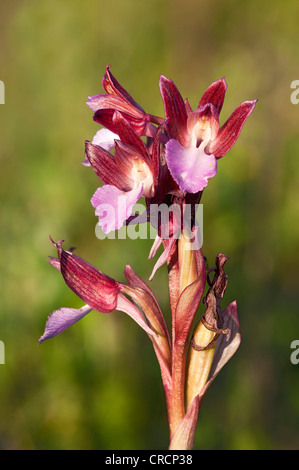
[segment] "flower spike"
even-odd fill
[[[94,121],[102,126],[91,140],[85,140],[85,159],[82,163],[93,170],[102,184],[91,193],[91,202],[103,232],[107,234],[124,226],[128,227],[128,233],[139,224],[150,223],[150,236],[155,238],[148,259],[153,259],[161,248],[165,249],[158,255],[149,280],[164,263],[167,268],[170,311],[171,333],[155,294],[145,281],[138,276],[128,263],[125,269],[125,283],[111,278],[75,254],[73,249],[63,250],[63,241],[51,241],[57,251],[57,257],[50,256],[48,262],[59,272],[66,284],[82,301],[81,308],[58,308],[49,315],[39,343],[60,334],[94,310],[108,314],[116,310],[126,313],[146,332],[151,342],[159,364],[165,397],[169,430],[169,450],[189,450],[193,448],[199,410],[206,392],[222,368],[238,349],[241,339],[236,300],[225,308],[221,307],[228,280],[224,267],[228,257],[222,253],[217,254],[214,268],[208,269],[202,249],[202,213],[198,218],[198,209],[204,188],[217,173],[219,160],[234,146],[244,124],[256,105],[256,100],[242,102],[221,127],[219,121],[227,89],[224,77],[211,83],[199,100],[197,108],[192,107],[188,99],[184,99],[173,81],[163,75],[158,78],[165,116],[160,117],[147,113],[134,99],[112,74],[108,65],[102,80],[103,93],[88,97],[87,104],[92,111]],[[134,206],[143,196],[145,203],[143,210]]]

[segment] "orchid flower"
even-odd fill
[[[192,450],[199,412],[204,395],[222,368],[238,349],[241,339],[236,300],[223,308],[222,304],[228,280],[223,267],[229,258],[221,252],[217,254],[214,267],[208,269],[200,245],[195,243],[200,229],[196,219],[196,207],[209,180],[217,174],[217,161],[227,153],[235,143],[245,122],[255,106],[256,100],[243,102],[220,128],[219,117],[227,87],[224,78],[212,83],[204,93],[194,112],[188,101],[184,100],[172,80],[160,75],[160,89],[166,116],[158,117],[146,112],[119,83],[111,73],[108,65],[102,83],[105,93],[89,97],[87,104],[94,113],[93,120],[103,126],[91,140],[85,141],[85,165],[90,167],[103,184],[92,194],[91,203],[105,234],[132,222],[137,223],[150,222],[158,232],[148,258],[153,258],[162,244],[165,249],[155,264],[150,280],[162,264],[167,264],[171,320],[171,335],[168,330],[166,320],[155,295],[146,282],[137,275],[131,266],[127,265],[124,272],[127,282],[120,282],[111,278],[69,250],[63,250],[62,241],[51,241],[57,252],[57,257],[51,256],[49,261],[61,274],[66,284],[83,302],[82,308],[59,308],[49,315],[40,343],[61,333],[93,311],[111,314],[115,309],[126,313],[145,331],[152,343],[160,368],[169,425],[169,450]],[[134,212],[134,206],[143,196],[145,200],[145,212],[138,217]],[[169,211],[169,218],[161,218],[161,206]]]
[[[113,118],[114,127],[117,131],[120,140],[115,140],[115,156],[111,154],[101,146],[86,141],[86,157],[93,169],[104,185],[96,190],[91,200],[93,206],[96,214],[99,218],[99,223],[102,227],[105,233],[119,229],[130,216],[134,205],[143,196],[151,199],[155,192],[155,169],[147,149],[143,142],[119,111],[115,111]]]
[[[246,120],[255,106],[256,100],[243,102],[232,114],[223,126],[219,128],[219,115],[222,108],[227,85],[224,78],[212,83],[205,92],[199,102],[197,109],[193,112],[188,102],[184,100],[173,82],[162,75],[159,82],[165,110],[165,115],[168,119],[167,127],[170,138],[166,145],[166,159],[168,167],[173,178],[177,183],[182,191],[186,191],[190,193],[197,193],[207,186],[208,182],[217,172],[217,160],[226,154],[235,143]]]

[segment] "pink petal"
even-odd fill
[[[105,185],[97,189],[90,201],[95,209],[95,213],[99,218],[99,224],[104,232],[105,234],[115,230],[118,230],[130,216],[132,213],[133,207],[143,194],[143,186],[142,184],[137,187],[127,192],[120,190],[114,186],[110,185]]]
[[[166,159],[169,170],[173,178],[177,183],[182,191],[186,191],[192,193],[197,193],[207,186],[209,179],[216,175],[217,171],[217,161],[213,154],[207,155],[204,150],[204,141],[198,148],[196,147],[184,148],[177,140],[171,139],[166,145]]]
[[[45,328],[44,334],[39,338],[39,343],[41,343],[47,339],[52,338],[71,326],[82,318],[89,313],[92,309],[88,304],[79,309],[69,308],[61,308],[52,312],[48,317]]]
[[[103,128],[98,131],[97,132],[93,138],[92,142],[90,142],[94,145],[96,145],[100,146],[106,150],[109,151],[114,148],[115,144],[115,140],[119,140],[119,136],[116,134],[107,129]]]

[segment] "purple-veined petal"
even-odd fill
[[[112,74],[109,69],[110,69],[111,65],[106,66],[106,72],[102,80],[102,85],[105,91],[109,94],[115,94],[119,96],[126,101],[143,112],[144,112],[140,105],[135,101],[132,97],[119,83]]]
[[[133,181],[128,173],[121,170],[114,156],[106,150],[100,146],[91,144],[91,142],[87,141],[85,143],[85,153],[86,157],[95,173],[102,182],[106,185],[111,185],[115,186],[121,190],[130,190],[133,186]]]
[[[241,104],[232,114],[221,128],[220,128],[216,138],[208,145],[208,149],[209,153],[213,154],[216,158],[220,158],[226,154],[232,147],[236,141],[246,120],[253,110],[257,101],[258,100],[252,101],[246,101]]]
[[[115,144],[115,140],[119,140],[119,136],[108,129],[103,128],[98,131],[97,132],[93,138],[91,142],[92,145],[100,146],[100,147],[109,152],[110,150],[114,148]],[[86,159],[81,163],[86,166],[90,166],[90,162],[87,156]]]
[[[158,185],[160,169],[160,150],[161,152],[160,146],[161,136],[166,124],[166,120],[163,120],[163,121],[159,126],[154,139],[152,150],[152,168],[154,184],[155,188]]]
[[[192,193],[196,193],[206,187],[209,179],[216,175],[217,171],[217,161],[213,154],[207,155],[204,150],[205,141],[198,148],[194,147],[184,148],[176,139],[171,139],[166,145],[166,159],[169,170],[173,178],[177,183],[182,191],[186,191]]]
[[[118,230],[131,215],[132,213],[133,207],[143,194],[143,186],[141,183],[138,187],[126,192],[120,190],[114,186],[108,184],[97,189],[90,201],[95,209],[95,213],[99,218],[99,224],[104,232],[105,234],[115,230]]]
[[[115,111],[113,118],[113,122],[116,132],[119,136],[122,143],[132,146],[148,165],[151,166],[151,159],[148,153],[146,146],[139,136],[135,131],[130,122],[119,112]]]
[[[51,239],[52,244],[56,247],[61,267],[61,273],[68,287],[81,299],[92,308],[100,312],[108,313],[114,310],[116,306],[117,298],[120,288],[119,283],[101,272],[86,261],[69,251],[65,251],[62,247],[63,241],[57,241],[56,243]]]
[[[99,94],[92,96],[88,97],[88,101],[86,103],[92,111],[108,110],[109,109],[117,110],[123,113],[146,120],[146,117],[143,111],[132,105],[120,97],[116,95]]]
[[[118,130],[113,120],[113,116],[115,112],[115,109],[100,109],[96,111],[93,117],[94,121],[110,130],[112,132],[118,134]],[[147,119],[148,119],[147,115],[141,117],[129,114],[124,112],[120,112],[123,117],[127,120],[138,136],[141,136],[146,134],[148,130],[147,126],[148,122]]]
[[[227,87],[224,77],[223,78],[212,83],[207,89],[204,93],[201,99],[200,99],[198,107],[205,106],[203,105],[209,104],[213,104],[215,107],[218,114],[219,115],[223,105],[225,94]]]
[[[41,343],[47,339],[52,338],[71,326],[82,318],[89,313],[92,309],[89,305],[85,305],[79,309],[71,308],[61,308],[56,310],[51,313],[48,317],[43,335],[39,338],[39,343]]]

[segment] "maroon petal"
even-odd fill
[[[116,95],[97,94],[88,98],[87,104],[91,110],[95,111],[107,109],[112,109],[135,116],[140,118],[144,118],[144,112],[127,102],[120,97]]]
[[[215,107],[218,114],[219,115],[223,105],[225,94],[227,87],[227,85],[224,78],[221,79],[216,81],[211,84],[204,93],[201,99],[200,99],[198,107],[205,106],[203,105],[209,104],[213,104]]]
[[[187,113],[185,104],[183,99],[180,93],[175,85],[173,81],[161,75],[160,78],[160,90],[162,97],[164,105],[165,114],[165,118],[168,119],[167,124],[167,130],[170,137],[175,139],[179,141],[183,146],[185,142],[186,133]]]
[[[139,136],[135,131],[128,121],[120,112],[116,111],[113,116],[113,122],[116,134],[119,134],[120,140],[124,143],[132,146],[149,166],[151,167],[151,160],[148,153],[147,149],[144,143]]]
[[[87,141],[85,143],[85,153],[86,157],[90,164],[92,168],[101,181],[105,184],[116,186],[119,190],[130,190],[132,186],[132,181],[128,174],[121,172],[113,155],[111,154],[101,147],[97,145],[93,145],[91,142]]]
[[[93,120],[116,134],[116,128],[113,120],[113,116],[115,111],[114,109],[104,109],[96,111],[93,117]],[[130,115],[126,113],[121,113],[124,117],[130,124],[133,129],[138,136],[141,136],[147,134],[148,127],[147,127],[149,123],[142,117],[142,118]]]
[[[64,279],[69,288],[91,308],[104,313],[112,312],[116,308],[117,302],[117,297],[120,290],[119,283],[101,272],[84,260],[70,252],[63,250],[61,240],[55,243],[52,241],[57,250],[61,265],[61,272]]]
[[[164,130],[166,124],[166,120],[164,120],[159,126],[154,139],[152,150],[152,163],[153,179],[155,188],[158,185],[160,169],[160,155],[161,151],[160,146],[161,142],[160,141],[162,135],[162,131]]]
[[[236,141],[245,122],[248,117],[254,108],[257,100],[251,101],[245,101],[236,109],[225,123],[220,129],[215,140],[212,141],[207,150],[217,158],[224,156],[232,147]]]
[[[129,103],[133,106],[144,112],[142,108],[140,106],[131,96],[119,83],[112,74],[109,69],[110,69],[111,65],[106,66],[106,72],[102,80],[102,85],[105,90],[108,94],[114,94],[119,96]]]
[[[186,110],[188,116],[193,112],[192,108],[188,100],[189,99],[185,99],[184,101]]]

